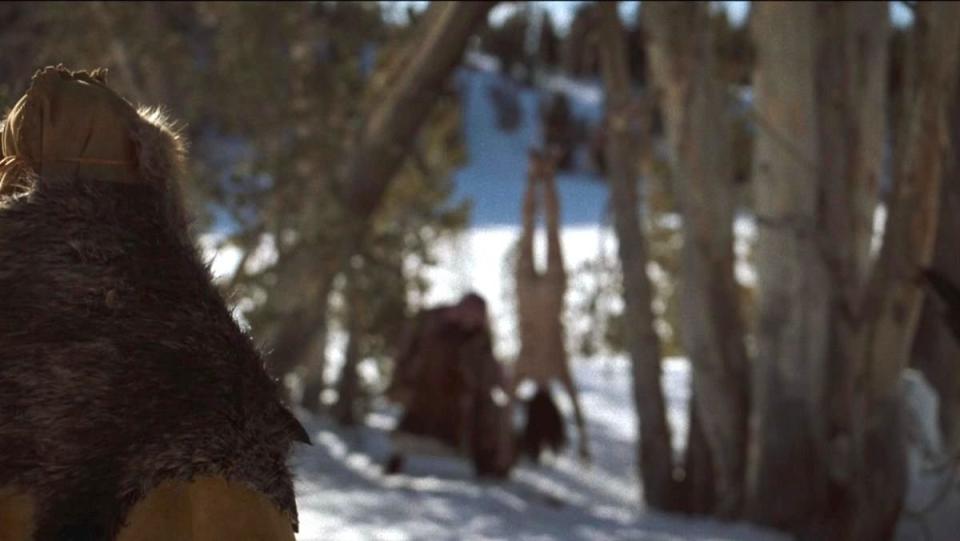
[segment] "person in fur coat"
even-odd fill
[[[0,540],[292,540],[297,529],[297,512],[287,458],[295,441],[308,441],[303,428],[279,402],[275,383],[265,373],[261,356],[231,316],[189,234],[177,183],[185,146],[159,113],[136,109],[106,86],[105,71],[70,71],[60,66],[37,71],[25,96],[16,104],[3,123],[0,169]]]

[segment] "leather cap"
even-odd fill
[[[10,111],[2,130],[2,161],[0,165],[0,192],[4,192],[11,179],[7,177],[26,168],[42,178],[69,177],[121,182],[136,182],[138,178],[137,151],[132,135],[137,115],[135,108],[106,85],[106,70],[99,69],[92,72],[68,70],[60,66],[43,68],[36,73],[27,92]]]

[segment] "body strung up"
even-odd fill
[[[585,424],[577,391],[571,375],[565,343],[565,333],[562,318],[567,281],[559,233],[559,204],[554,177],[557,165],[556,153],[533,150],[530,155],[527,183],[522,210],[522,227],[515,276],[518,321],[521,345],[512,380],[511,396],[515,396],[518,386],[526,380],[531,380],[536,386],[535,393],[528,403],[526,425],[520,439],[521,448],[535,461],[545,447],[558,451],[566,442],[563,422],[550,390],[551,383],[555,381],[561,384],[570,398],[579,438],[579,453],[582,459],[589,460],[589,448]],[[541,195],[545,214],[547,245],[547,264],[543,271],[537,270],[534,255],[534,238],[538,205],[538,191]]]

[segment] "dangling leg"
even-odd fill
[[[582,461],[588,463],[592,460],[589,449],[589,443],[584,419],[580,405],[578,394],[571,376],[568,369],[564,368],[561,382],[570,398],[573,409],[575,423],[577,427],[579,444],[578,447],[579,455]]]

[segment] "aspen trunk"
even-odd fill
[[[684,221],[684,239],[682,272],[682,336],[684,347],[693,364],[694,406],[709,450],[716,492],[716,509],[705,510],[727,517],[737,516],[742,506],[748,410],[748,374],[734,267],[733,244],[734,188],[730,110],[722,83],[714,78],[713,46],[706,3],[652,3],[644,7],[648,33],[648,47],[652,77],[659,91],[671,153],[671,167]]]
[[[628,111],[631,100],[624,33],[616,11],[616,2],[598,4],[600,52],[603,76],[607,87],[608,141],[606,150],[614,220],[623,277],[626,319],[632,326],[628,331],[628,346],[633,366],[633,393],[638,413],[639,453],[638,465],[646,501],[652,508],[671,509],[676,506],[677,483],[673,479],[673,461],[661,383],[661,358],[660,343],[653,326],[654,318],[651,306],[651,285],[646,272],[647,250],[640,218],[640,206],[637,193],[637,141],[631,132]],[[644,140],[638,144],[650,144]]]
[[[809,522],[824,506],[827,488],[826,463],[816,429],[823,367],[827,356],[829,333],[829,301],[833,285],[819,250],[817,234],[819,195],[816,173],[819,156],[816,98],[816,7],[809,3],[775,3],[755,4],[752,22],[757,51],[754,85],[757,115],[766,124],[758,131],[754,157],[754,194],[759,232],[756,249],[758,285],[757,357],[754,364],[747,512],[754,521],[793,530]]]
[[[958,38],[956,23],[960,10],[955,4],[918,4],[915,49],[911,54],[910,100],[903,122],[903,147],[882,248],[874,267],[869,269],[868,233],[879,169],[874,162],[883,139],[886,5],[874,3],[786,4],[758,4],[753,22],[758,54],[755,85],[759,126],[755,166],[756,204],[760,228],[758,246],[759,316],[749,474],[748,510],[753,519],[819,539],[882,539],[890,536],[899,513],[906,481],[899,379],[909,355],[922,297],[916,275],[931,261],[946,137],[946,104],[956,77]]]

